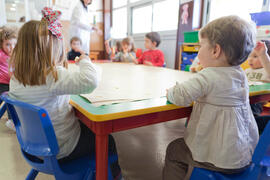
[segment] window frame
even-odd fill
[[[204,0],[204,6],[203,17],[202,26],[206,25],[209,21],[210,17],[211,10],[210,12],[211,7],[210,9],[212,1],[213,0]],[[261,12],[264,11],[269,11],[270,9],[270,0],[263,0],[262,9],[261,7]]]
[[[140,7],[149,6],[151,3],[152,9],[152,18],[151,31],[153,31],[153,13],[154,4],[158,2],[167,1],[165,0],[143,0],[136,2],[132,3],[128,0],[127,1],[127,5],[115,8],[112,7],[112,17],[113,15],[114,10],[116,10],[120,8],[126,7],[127,9],[127,36],[131,36],[135,38],[133,39],[142,38],[143,38],[146,32],[142,33],[133,33],[132,30],[132,15],[133,9],[140,8]],[[176,35],[177,33],[177,27],[175,30],[157,31],[159,32],[161,36],[165,36]],[[180,0],[178,0],[179,2],[180,4]]]

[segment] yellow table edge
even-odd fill
[[[100,122],[117,119],[124,118],[132,116],[142,115],[144,114],[153,113],[161,111],[171,110],[183,108],[184,107],[177,106],[173,104],[169,104],[161,106],[157,106],[149,108],[140,109],[125,111],[124,112],[110,113],[101,115],[97,114],[93,114],[89,112],[79,105],[77,104],[71,99],[70,102],[70,104],[78,110],[88,118],[92,120],[93,121]]]
[[[70,100],[70,104],[78,110],[88,118],[93,121],[98,122],[103,122],[105,121],[117,119],[140,115],[152,113],[169,110],[171,110],[183,108],[184,107],[177,106],[173,104],[167,104],[159,106],[155,106],[155,107],[139,109],[131,110],[121,112],[102,114],[95,114],[91,113],[78,104],[76,103],[71,99]],[[260,90],[262,91],[251,92],[250,91],[249,96],[255,96],[259,95],[270,94],[270,90]]]

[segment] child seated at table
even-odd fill
[[[45,7],[42,11],[43,17],[41,21],[29,21],[22,26],[19,33],[17,46],[16,44],[11,58],[10,65],[13,70],[10,85],[9,96],[15,99],[41,107],[47,110],[53,126],[59,147],[59,152],[56,156],[60,163],[67,162],[86,156],[92,156],[95,152],[95,134],[76,117],[73,107],[69,103],[71,94],[91,93],[97,87],[98,81],[98,74],[96,68],[87,55],[81,55],[77,62],[79,67],[77,72],[67,71],[67,64],[64,52],[63,37],[61,33],[61,25],[58,19],[61,14],[59,11],[54,11],[50,8]],[[115,180],[121,180],[121,170],[118,161],[110,166],[113,175]],[[113,137],[109,134],[108,139],[108,152],[113,155],[117,155],[116,145]]]
[[[269,59],[270,51],[270,41],[266,40],[262,40],[264,41],[257,42],[257,44],[253,51],[250,54],[248,58],[248,63],[250,67],[250,68],[246,69],[245,71],[249,81],[254,82],[259,81],[266,82],[270,83],[270,57]],[[254,116],[256,120],[260,134],[262,133],[265,127],[270,119],[270,116],[261,116],[260,114],[262,113],[263,109],[263,104],[266,104],[264,103],[257,103],[255,104],[251,104],[251,108]]]
[[[1,27],[0,30],[0,95],[4,92],[9,91],[10,74],[9,71],[9,61],[16,43],[17,41],[17,29],[9,27]],[[15,128],[9,112],[8,110],[8,119],[5,124],[7,127],[15,131]]]
[[[150,32],[145,35],[144,43],[145,47],[147,50],[143,52],[142,56],[138,59],[134,59],[134,63],[137,64],[142,64],[152,66],[158,66],[162,67],[164,64],[164,55],[162,51],[158,49],[157,48],[161,42],[160,35],[156,32]]]
[[[132,61],[136,59],[136,53],[134,52],[135,50],[133,39],[130,37],[126,37],[128,38],[124,38],[121,42],[121,51],[117,53],[114,57],[111,57],[111,59],[115,62],[134,62]]]
[[[256,27],[248,23],[244,20],[236,16],[226,16],[215,20],[209,23],[199,31],[200,47],[198,57],[203,68],[200,72],[196,73],[194,77],[180,84],[176,83],[176,85],[168,90],[167,95],[168,101],[179,106],[187,106],[194,102],[192,112],[183,138],[176,139],[168,145],[166,153],[165,164],[163,172],[163,180],[170,180],[189,179],[193,167],[199,167],[228,174],[239,173],[245,170],[250,164],[253,153],[259,138],[257,126],[249,104],[249,88],[247,78],[245,73],[239,65],[245,61],[254,47],[256,38]]]
[[[67,59],[70,60],[75,60],[76,57],[81,57],[79,56],[86,53],[82,50],[81,45],[82,47],[82,42],[80,38],[78,37],[72,37],[70,41],[71,51],[68,52],[68,54]]]
[[[104,44],[105,44],[105,48],[107,53],[108,54],[110,59],[113,57],[115,57],[118,53],[122,51],[121,41],[117,40],[115,43],[115,44],[116,45],[111,47],[112,39],[107,39],[109,40],[106,40]]]

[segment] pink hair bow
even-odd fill
[[[58,39],[62,39],[63,37],[61,31],[62,26],[60,22],[59,21],[60,15],[63,14],[59,11],[53,11],[52,8],[45,7],[42,9],[43,19],[46,19],[49,25],[48,24],[48,29],[50,30],[52,34],[56,36]]]

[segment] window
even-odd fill
[[[150,32],[151,31],[152,21],[152,5],[147,5],[149,6],[145,6],[138,8],[134,8],[132,12],[132,32],[133,34],[138,33]]]
[[[225,0],[227,1],[221,0],[213,0],[211,1],[210,12],[209,21],[211,21],[215,19],[223,16],[232,15],[237,15],[242,18],[248,21],[251,21],[250,14],[251,13],[257,12],[261,12],[263,5],[263,0]]]
[[[120,7],[128,5],[127,4],[127,0],[113,0],[113,8],[117,8]]]
[[[112,21],[113,24],[111,32],[111,36],[114,38],[123,38],[127,36],[127,8],[124,7],[124,8],[117,9],[113,11],[113,17]]]
[[[176,30],[177,28],[178,22],[179,0],[113,0],[113,10],[112,14],[113,18],[113,33],[112,37],[114,38],[118,37],[119,38],[125,37],[129,35],[141,33],[146,33],[152,31],[163,31]]]
[[[158,31],[175,30],[177,29],[178,21],[179,2],[180,1],[174,0],[165,0],[167,1],[163,1],[155,3],[153,7],[153,31]]]

